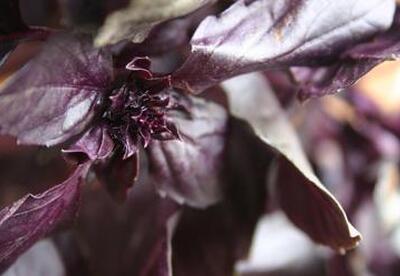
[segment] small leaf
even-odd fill
[[[54,230],[60,223],[64,223],[69,221],[75,217],[79,201],[80,187],[81,183],[87,172],[89,166],[87,163],[78,167],[74,173],[64,182],[40,194],[36,195],[29,194],[7,207],[0,211],[0,247],[0,272],[3,272],[8,266],[14,262],[17,257],[31,246],[37,241]]]
[[[215,2],[215,0],[154,0],[150,1],[146,0],[131,0],[128,7],[114,12],[108,15],[104,24],[101,28],[95,40],[95,44],[98,46],[103,46],[109,44],[113,44],[121,41],[127,39],[137,43],[143,42],[153,27],[162,22],[171,19],[183,16],[192,12],[205,5]]]
[[[395,4],[393,0],[375,0],[367,1],[345,0],[334,1],[306,0],[295,1],[287,0],[278,0],[274,1],[266,0],[251,1],[239,0],[219,16],[208,16],[198,27],[191,41],[192,50],[190,56],[180,69],[174,74],[175,86],[197,93],[228,78],[241,74],[257,70],[263,70],[288,66],[301,65],[305,66],[323,64],[334,59],[344,49],[378,32],[389,28],[393,18]]]
[[[263,76],[258,74],[249,74],[224,82],[223,86],[227,92],[230,107],[233,115],[248,122],[258,137],[267,145],[281,154],[278,167],[275,186],[277,198],[282,208],[292,221],[315,241],[328,245],[337,250],[342,251],[355,247],[360,239],[360,235],[349,222],[343,209],[334,197],[322,184],[314,173],[303,151],[296,133]]]
[[[112,65],[111,56],[104,51],[92,48],[90,40],[83,36],[76,37],[64,36],[57,36],[47,43],[40,54],[8,80],[0,91],[0,133],[17,136],[19,143],[51,146],[55,144],[63,142],[82,131],[90,122],[94,115],[94,108],[112,79]]]
[[[178,125],[179,133],[182,139],[180,140],[162,141],[155,141],[151,143],[148,149],[150,164],[150,174],[161,195],[166,195],[180,203],[196,207],[206,207],[216,202],[221,198],[220,171],[222,162],[226,129],[227,117],[226,113],[219,105],[199,99],[192,98],[192,104],[190,108],[191,118],[175,116],[171,116],[171,120]]]
[[[100,125],[92,128],[87,131],[82,137],[67,149],[63,150],[63,152],[74,155],[77,154],[84,154],[89,159],[93,161],[105,159],[110,156],[114,148],[114,143],[109,135],[105,126]]]

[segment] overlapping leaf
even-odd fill
[[[249,1],[239,0],[218,17],[212,16],[205,19],[197,29],[191,41],[192,51],[188,59],[175,75],[175,85],[194,92],[200,92],[206,88],[228,78],[241,74],[257,70],[262,70],[292,65],[317,65],[329,61],[343,49],[378,32],[389,28],[393,17],[395,5],[394,0],[372,0],[366,1],[346,0],[334,1],[324,0],[300,1],[282,0],[273,1],[267,0]]]
[[[178,202],[197,207],[205,207],[218,201],[221,197],[220,173],[223,155],[227,120],[226,112],[219,106],[213,103],[198,99],[192,97],[192,103],[190,109],[191,118],[187,118],[179,114],[171,115],[171,119],[177,124],[180,131],[181,140],[164,141],[153,141],[148,148],[149,158],[151,162],[150,173],[161,194],[166,195],[174,199]]]
[[[328,245],[337,250],[342,251],[354,247],[360,239],[360,235],[349,222],[341,206],[337,201],[321,183],[313,172],[309,163],[306,158],[296,134],[262,75],[253,74],[236,78],[223,83],[223,87],[226,89],[232,114],[237,117],[246,120],[254,130],[256,135],[266,144],[280,153],[279,166],[276,172],[275,194],[282,208],[292,221],[315,241]]]
[[[377,65],[385,61],[396,59],[400,56],[400,11],[397,9],[392,27],[387,31],[375,37],[371,40],[367,42],[359,44],[349,49],[342,54],[340,59],[329,66],[314,68],[308,68],[302,67],[292,68],[292,72],[300,87],[298,94],[299,98],[303,100],[312,97],[317,97],[342,91],[352,85],[364,75]]]
[[[40,54],[7,81],[0,91],[0,133],[16,136],[20,143],[45,145],[50,146],[64,141],[82,131],[94,116],[96,103],[100,100],[105,88],[107,88],[112,78],[112,65],[111,56],[101,50],[93,49],[90,40],[82,36],[75,37],[69,36],[57,36],[48,42]]]

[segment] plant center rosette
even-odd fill
[[[170,77],[155,77],[150,70],[151,61],[145,57],[139,57],[133,59],[118,75],[112,85],[109,93],[97,105],[98,115],[91,127],[84,133],[82,137],[64,151],[70,154],[84,154],[93,161],[105,159],[114,153],[121,156],[125,160],[138,153],[141,146],[146,148],[153,139],[161,141],[179,139],[178,128],[168,116],[168,111],[186,110],[181,103],[184,96],[175,92],[170,89]]]

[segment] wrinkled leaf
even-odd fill
[[[354,247],[360,239],[360,235],[348,221],[346,215],[338,202],[321,183],[314,173],[302,149],[296,133],[262,75],[250,74],[224,82],[222,86],[226,89],[232,114],[237,117],[246,120],[254,130],[256,135],[266,144],[280,153],[279,165],[276,175],[275,192],[281,207],[292,221],[315,241],[328,245],[337,250],[343,251]]]
[[[226,131],[227,116],[223,108],[213,103],[198,99],[192,97],[192,102],[189,110],[192,118],[188,118],[181,114],[172,114],[171,119],[178,127],[181,140],[161,141],[153,141],[148,148],[150,164],[150,174],[160,194],[171,198],[182,204],[187,204],[194,207],[206,207],[218,201],[221,197],[220,172],[223,155],[225,135]]]
[[[312,97],[317,97],[342,91],[353,84],[377,65],[385,61],[395,59],[400,56],[400,35],[399,31],[400,23],[400,11],[397,11],[391,29],[384,33],[376,36],[370,41],[359,44],[344,52],[339,60],[330,66],[315,68],[296,67],[292,68],[292,72],[299,85],[300,90],[298,93],[298,97],[303,100]]]
[[[0,247],[0,271],[4,271],[9,265],[13,263],[18,256],[26,250],[38,240],[51,232],[61,223],[67,222],[74,218],[78,207],[80,186],[83,178],[86,174],[88,168],[88,164],[83,164],[77,168],[75,172],[64,182],[40,194],[36,195],[29,194],[7,207],[0,211]]]
[[[112,63],[111,58],[106,52],[92,48],[90,40],[82,36],[77,37],[57,36],[47,43],[41,53],[6,82],[0,91],[0,133],[16,136],[20,143],[45,145],[50,146],[64,141],[77,134],[84,129],[93,117],[95,105],[110,82],[112,77]]]
[[[95,40],[96,45],[101,46],[109,44],[113,44],[126,39],[136,43],[143,42],[148,35],[152,28],[161,22],[188,14],[203,6],[214,2],[214,0],[154,0],[150,1],[146,0],[131,0],[128,7],[112,13],[107,17],[104,24],[101,28]]]
[[[175,85],[193,92],[200,92],[206,88],[233,76],[257,70],[262,70],[292,65],[315,65],[327,62],[335,57],[340,51],[354,43],[366,38],[375,33],[389,28],[392,21],[395,5],[393,0],[384,0],[360,1],[352,0],[328,1],[314,0],[310,1],[302,0],[298,1],[284,0],[271,1],[267,0],[251,1],[239,0],[218,17],[211,16],[202,21],[191,41],[192,51],[187,61],[175,75]]]

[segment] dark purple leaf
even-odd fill
[[[120,151],[117,151],[107,160],[100,162],[95,165],[96,174],[99,180],[105,187],[113,198],[119,201],[126,200],[127,194],[130,188],[134,185],[138,178],[139,174],[139,152],[126,159],[122,158],[123,157]]]
[[[74,155],[77,154],[83,154],[89,159],[93,161],[96,160],[101,160],[109,157],[112,152],[114,148],[114,143],[108,133],[106,126],[101,125],[101,126],[94,127],[87,131],[80,139],[67,149],[62,151],[66,153]]]
[[[26,250],[38,240],[53,231],[60,223],[64,223],[69,221],[75,217],[79,201],[80,189],[81,183],[87,172],[89,166],[87,163],[79,166],[69,179],[62,183],[40,194],[36,195],[29,194],[7,207],[0,211],[0,247],[0,271],[3,272],[9,265],[13,263],[18,256]]]
[[[58,149],[46,150],[30,147],[18,147],[18,151],[3,153],[0,154],[0,209],[12,203],[18,199],[29,193],[34,194],[42,192],[57,183],[61,183],[70,175],[71,171],[69,167],[58,151]]]
[[[192,51],[187,61],[175,75],[175,85],[193,92],[200,92],[206,88],[231,77],[256,70],[262,70],[292,65],[315,65],[330,61],[343,49],[378,32],[389,28],[392,21],[395,5],[394,0],[375,0],[362,2],[353,0],[327,1],[322,2],[318,0],[306,1],[279,0],[275,1],[265,0],[251,1],[239,0],[218,17],[210,16],[203,21],[196,31],[191,41]]]
[[[112,63],[110,55],[105,51],[92,48],[90,40],[83,36],[74,37],[64,36],[57,36],[47,43],[40,54],[7,81],[5,85],[0,91],[0,133],[16,136],[20,143],[45,145],[50,146],[65,141],[83,130],[94,116],[95,106],[110,83],[112,78]]]
[[[21,34],[27,32],[28,28],[22,20],[20,13],[18,0],[5,0],[0,2],[0,66],[4,63],[9,53],[15,48]]]
[[[226,112],[219,106],[213,103],[192,97],[189,109],[192,118],[187,118],[181,114],[171,114],[171,121],[177,124],[181,140],[161,141],[155,141],[150,144],[148,149],[150,164],[150,174],[161,195],[170,197],[180,203],[196,207],[205,207],[218,201],[221,197],[221,186],[219,182],[221,163],[223,155],[227,118]]]
[[[23,21],[21,16],[20,9],[19,0],[4,0],[0,2],[0,66],[5,62],[10,53],[14,50],[17,45],[19,41],[29,39],[43,39],[47,37],[51,32],[50,30],[44,28],[34,27],[28,27]]]
[[[87,185],[83,198],[77,225],[73,232],[85,259],[84,263],[89,264],[87,275],[105,276],[118,275],[139,275],[170,276],[170,241],[175,223],[177,208],[176,204],[171,201],[160,198],[157,194],[152,183],[147,182],[146,178],[140,178],[135,189],[132,189],[123,205],[119,204],[112,200],[99,184]]]
[[[264,77],[260,74],[250,74],[227,81],[223,85],[227,92],[230,109],[233,115],[247,121],[253,129],[255,133],[266,145],[280,153],[280,166],[277,171],[273,182],[276,195],[281,207],[292,221],[296,225],[308,234],[313,240],[330,246],[334,249],[342,251],[355,247],[360,239],[360,235],[349,222],[343,209],[334,197],[323,185],[315,175],[303,151],[296,133],[267,83]]]
[[[298,97],[302,100],[312,97],[318,97],[339,92],[351,86],[364,75],[377,65],[385,61],[395,59],[400,56],[400,35],[399,31],[400,25],[400,11],[397,11],[391,28],[386,32],[375,37],[370,41],[356,45],[343,53],[340,60],[329,66],[316,68],[312,68],[298,67],[292,68],[292,72],[299,85]]]
[[[265,147],[254,135],[248,126],[236,120],[230,120],[227,136],[226,155],[224,161],[223,177],[224,189],[224,200],[204,210],[197,210],[189,208],[184,209],[176,229],[173,241],[173,251],[172,258],[174,275],[181,276],[189,275],[194,276],[208,275],[213,276],[229,276],[233,275],[234,266],[237,261],[246,258],[250,247],[254,229],[259,218],[265,211],[267,193],[266,188],[266,172],[272,156],[270,152],[266,152]]]

